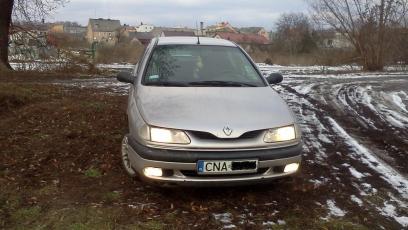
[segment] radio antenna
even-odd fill
[[[196,26],[197,40],[197,44],[200,45],[200,39],[198,27],[197,20],[196,22]]]

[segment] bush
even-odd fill
[[[138,42],[122,42],[124,43],[119,43],[114,46],[99,46],[96,51],[96,63],[102,63],[137,63],[144,50],[144,46]]]

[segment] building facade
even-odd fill
[[[121,29],[121,25],[119,20],[105,19],[100,18],[98,19],[89,19],[86,37],[88,42],[91,43],[95,42],[102,43],[108,45],[113,45],[117,43],[118,41],[118,37]]]

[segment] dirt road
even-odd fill
[[[305,143],[303,171],[291,182],[280,181],[270,185],[239,188],[188,189],[183,188],[167,189],[156,188],[128,178],[120,166],[119,148],[122,135],[127,132],[125,113],[127,87],[110,78],[60,79],[56,77],[45,77],[40,83],[34,78],[13,77],[0,79],[0,102],[2,106],[0,113],[0,147],[2,154],[0,161],[0,228],[16,228],[23,227],[83,229],[103,228],[179,229],[212,229],[216,228],[261,229],[403,229],[408,227],[408,128],[408,73],[354,74],[319,74],[307,68],[290,68],[262,66],[262,70],[266,73],[279,70],[285,73],[285,83],[274,87],[288,103],[301,123]]]

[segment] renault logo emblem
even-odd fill
[[[223,132],[228,136],[230,136],[231,135],[233,130],[227,126],[225,128],[224,126]]]

